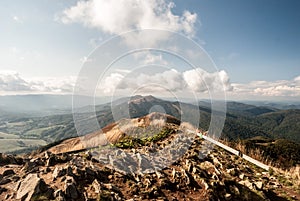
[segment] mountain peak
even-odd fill
[[[147,102],[151,102],[156,100],[160,100],[159,99],[151,95],[143,96],[139,95],[135,95],[137,96],[130,97],[130,99],[129,103],[134,103]]]

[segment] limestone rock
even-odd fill
[[[17,190],[16,199],[21,199],[25,201],[30,201],[33,195],[40,193],[46,192],[47,191],[47,187],[45,183],[42,179],[39,178],[37,174],[29,174],[20,184],[18,189]]]

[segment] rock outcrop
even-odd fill
[[[179,135],[181,127],[173,122],[166,125],[169,130],[158,136],[147,136],[145,141],[132,138],[122,138],[109,146],[115,147],[106,155],[99,155],[100,149],[96,148],[66,153],[51,153],[52,147],[47,151],[30,155],[21,159],[22,163],[16,163],[13,159],[11,164],[7,163],[0,167],[0,200],[57,200],[61,201],[110,200],[239,200],[287,200],[289,188],[281,184],[279,178],[245,161],[241,158],[209,144],[198,137],[191,139],[183,135]],[[168,150],[157,158],[153,157],[150,161],[151,153],[156,153],[164,149]],[[165,161],[171,161],[168,166],[161,165]],[[288,192],[283,196],[282,191]],[[117,145],[122,148],[116,149]]]

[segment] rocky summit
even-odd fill
[[[128,120],[125,127],[124,120],[108,126],[100,132],[91,134],[88,139],[94,142],[91,147],[82,147],[84,143],[77,138],[68,139],[54,146],[45,148],[30,154],[21,156],[0,155],[0,200],[22,200],[26,201],[35,200],[79,201],[92,200],[218,200],[271,200],[295,200],[299,198],[299,194],[294,194],[289,187],[282,183],[283,175],[279,175],[272,171],[267,172],[242,159],[208,143],[197,136],[184,135],[182,123],[170,116],[158,114],[152,114],[143,118]],[[98,148],[95,143],[96,135],[108,135],[107,142],[99,141]],[[137,132],[143,132],[142,136],[132,135]],[[160,129],[155,129],[159,123]],[[154,153],[164,153],[159,155]]]

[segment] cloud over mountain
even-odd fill
[[[27,82],[22,78],[20,76],[17,72],[11,71],[1,71],[0,74],[0,91],[30,91],[31,89],[30,84]]]
[[[2,95],[11,94],[16,94],[47,93],[52,93],[57,94],[72,93],[74,84],[76,80],[76,77],[69,76],[59,77],[38,77],[27,79],[23,78],[18,72],[12,71],[0,71],[0,91]]]
[[[300,97],[300,76],[297,77],[291,80],[287,80],[267,81],[253,81],[249,83],[243,84],[239,83],[235,83],[233,84],[234,88],[233,94],[243,94],[256,96],[271,97],[280,97],[278,96],[287,97]]]
[[[116,89],[126,90],[124,89],[136,90],[143,87],[144,92],[163,91],[171,91],[173,92],[190,90],[194,92],[221,91],[225,90],[227,91],[232,89],[227,73],[223,71],[212,73],[207,72],[199,68],[188,70],[183,72],[179,72],[174,69],[169,70],[159,73],[149,75],[142,73],[138,75],[131,76],[127,76],[123,74],[117,73],[113,73],[104,78],[103,82],[100,87],[104,93],[112,93]]]

